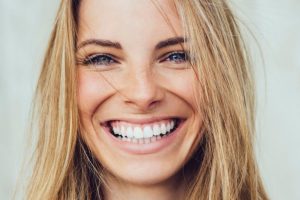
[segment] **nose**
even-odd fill
[[[154,74],[150,71],[152,70],[147,70],[143,69],[145,70],[132,70],[129,74],[127,78],[125,86],[123,91],[124,101],[126,104],[132,106],[141,111],[148,111],[155,108],[156,106],[160,104],[163,99],[165,94],[163,89],[159,84],[157,80],[155,80]]]

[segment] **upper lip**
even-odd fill
[[[111,122],[116,121],[121,121],[130,123],[135,124],[147,124],[156,122],[164,120],[173,119],[183,119],[182,117],[174,116],[167,116],[165,117],[156,117],[140,118],[119,118],[109,119],[101,122],[100,124],[105,125],[106,125]]]

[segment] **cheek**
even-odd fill
[[[166,71],[163,75],[164,83],[164,87],[172,93],[176,95],[176,96],[180,98],[188,104],[195,113],[196,113],[197,107],[197,103],[195,98],[196,96],[195,92],[196,82],[197,80],[193,70],[192,69],[190,70],[186,70],[180,71],[182,70],[174,71],[173,69],[172,73],[166,73]]]
[[[197,79],[196,75],[192,69],[189,70],[176,72],[171,74],[166,73],[165,77],[168,81],[165,86],[170,91],[183,100],[189,106],[189,110],[191,114],[191,118],[189,126],[188,134],[186,139],[187,143],[192,144],[196,140],[198,141],[201,136],[199,133],[202,126],[203,117],[201,111],[201,105],[199,104],[200,96],[200,92],[199,84],[197,84]],[[189,136],[193,135],[193,137]]]
[[[79,111],[82,116],[87,116],[91,117],[95,111],[98,107],[103,102],[112,94],[113,90],[109,83],[101,76],[98,72],[82,68],[78,70],[78,103]]]

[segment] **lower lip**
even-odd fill
[[[131,154],[151,154],[159,152],[173,143],[173,142],[179,134],[182,127],[184,123],[184,121],[182,120],[176,130],[169,134],[156,141],[149,143],[140,144],[121,140],[112,135],[107,127],[101,126],[108,137],[112,144],[123,151],[128,153]]]

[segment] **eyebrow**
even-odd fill
[[[158,43],[155,47],[155,50],[161,49],[166,47],[175,45],[180,44],[186,42],[186,39],[182,37],[173,37],[175,38],[170,38],[162,41]]]
[[[77,50],[85,46],[90,45],[94,45],[106,47],[110,47],[118,49],[122,49],[122,47],[120,43],[111,41],[110,40],[94,39],[89,39],[87,40],[86,40],[82,42],[78,45]]]
[[[122,49],[121,43],[108,40],[96,39],[89,39],[82,42],[78,45],[77,50],[85,46],[90,45],[94,45],[106,47],[109,47],[117,49]],[[169,38],[165,40],[161,41],[155,46],[155,50],[161,49],[166,47],[175,45],[180,44],[186,42],[186,39],[182,37],[172,37],[174,38]]]

